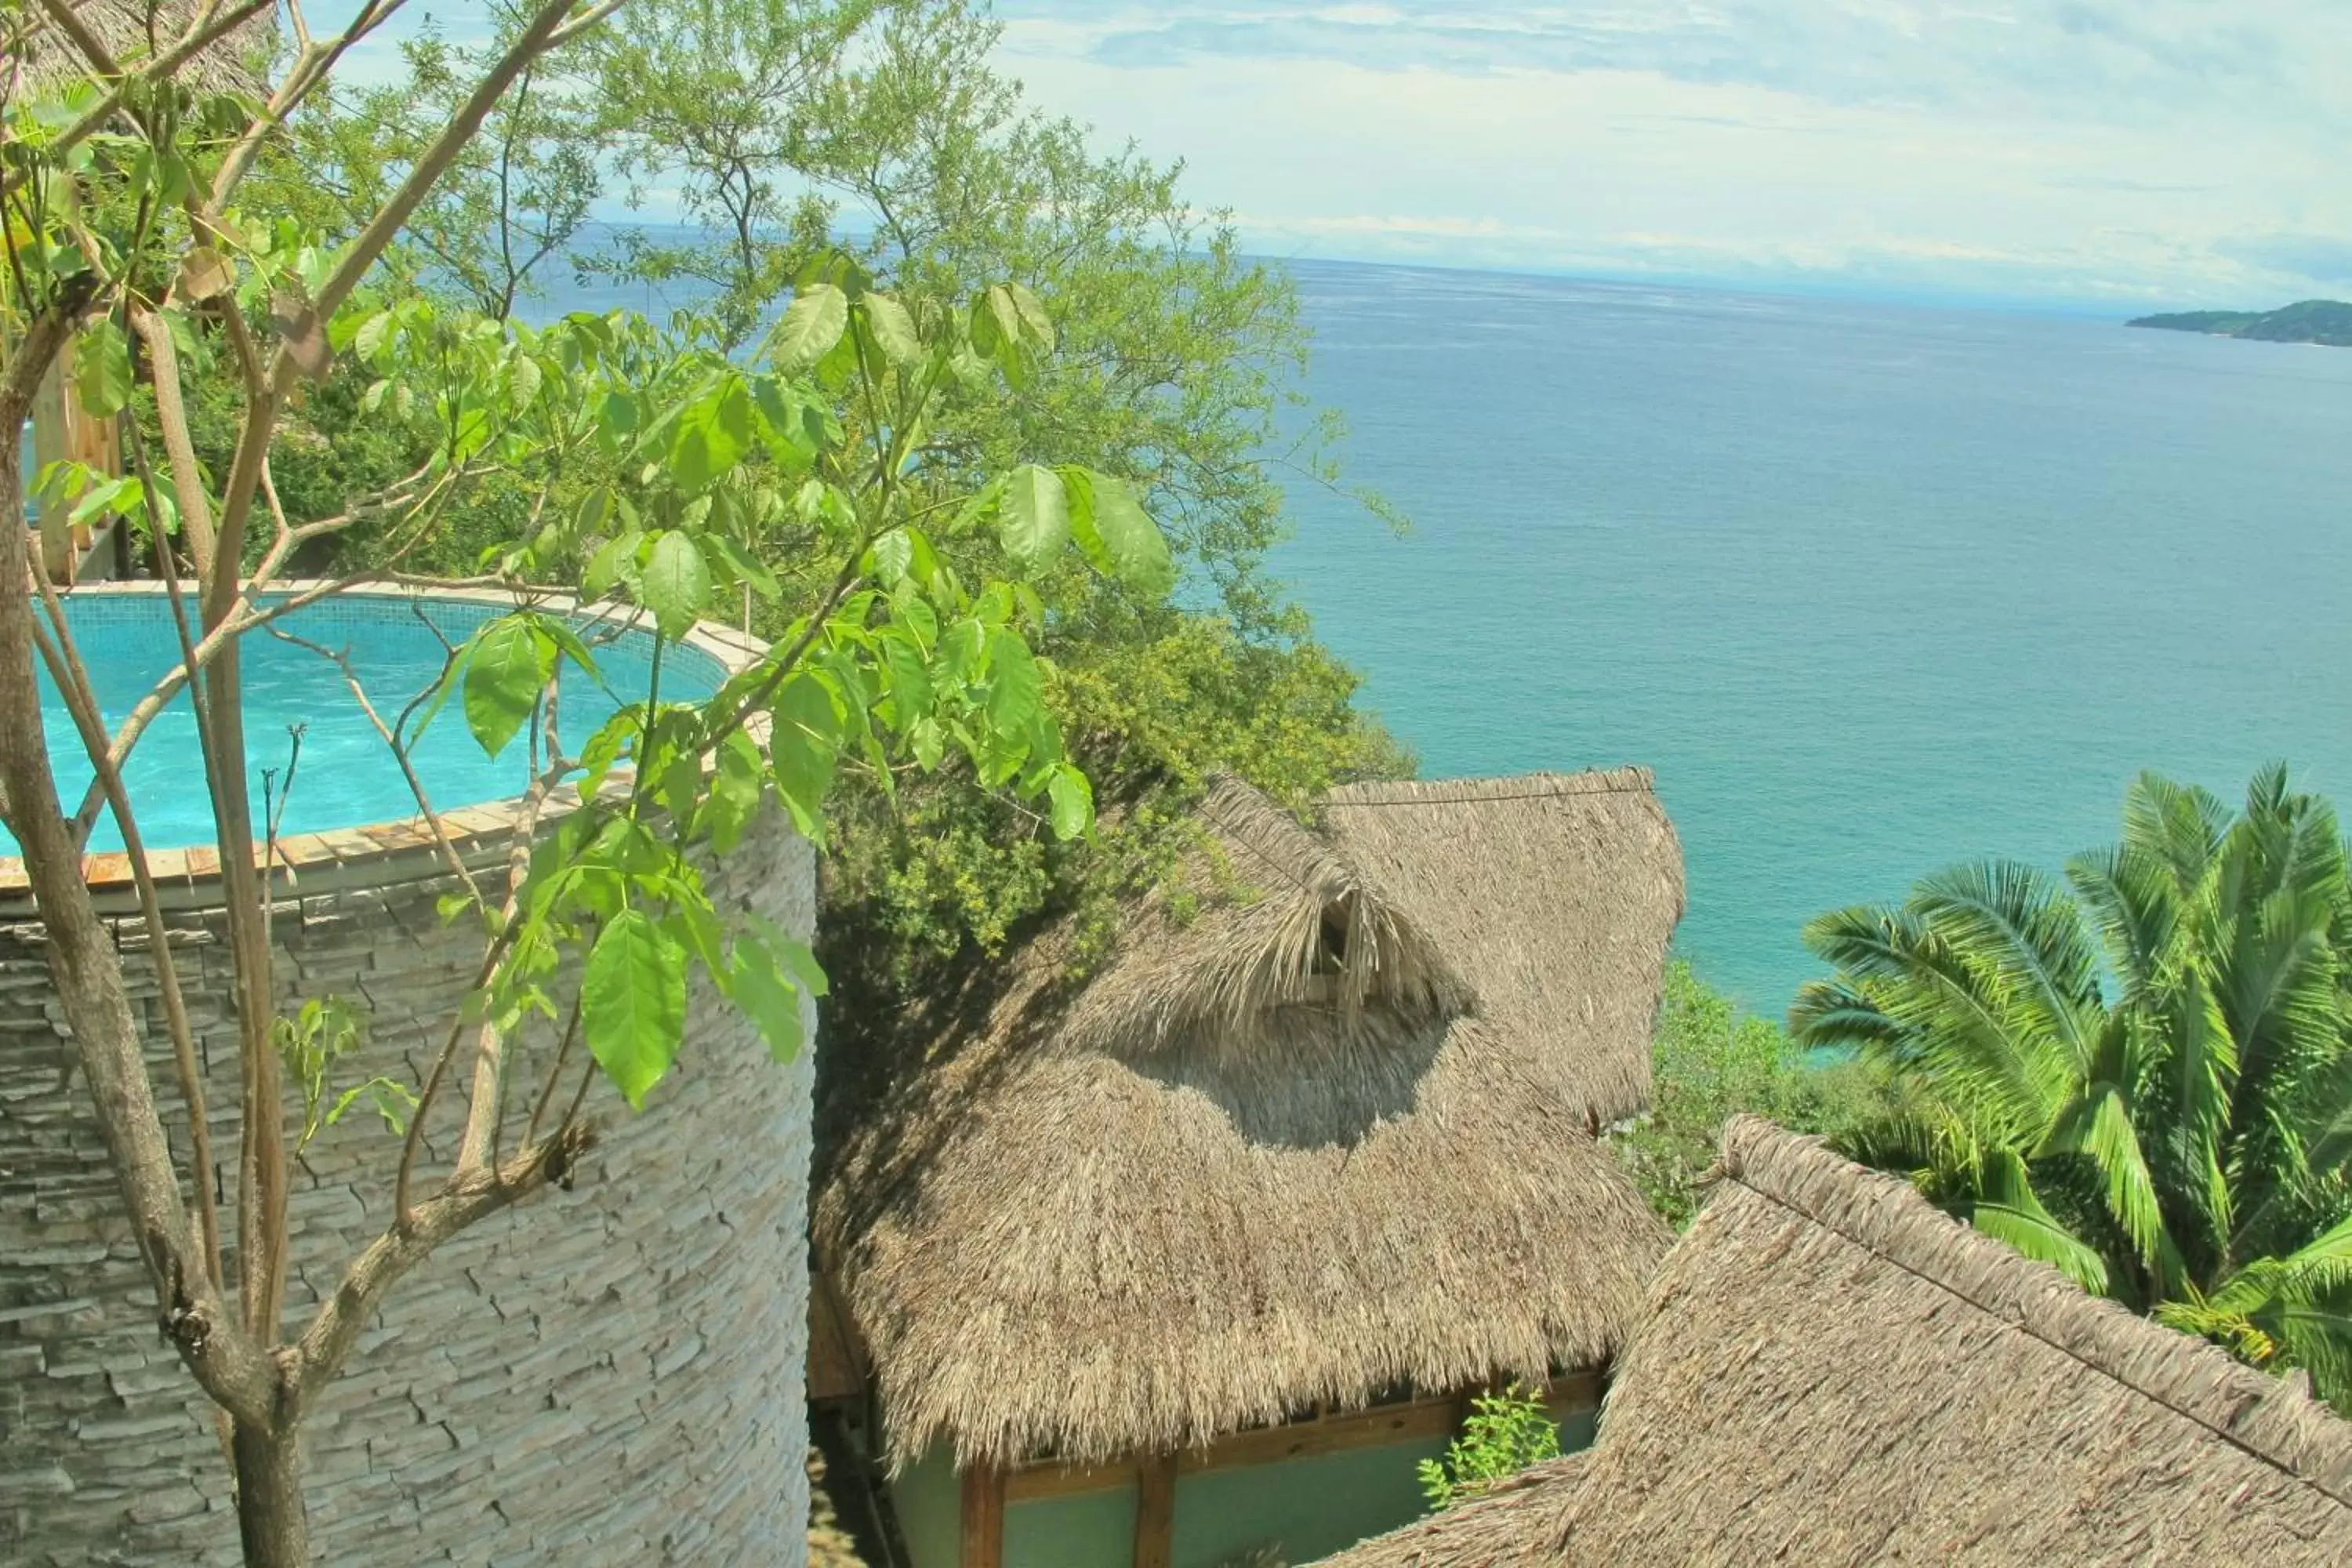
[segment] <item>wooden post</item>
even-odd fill
[[[1171,1454],[1143,1458],[1138,1467],[1139,1488],[1132,1568],[1171,1568],[1172,1554],[1172,1532],[1178,1464],[1177,1456]]]
[[[1002,1568],[1003,1561],[1004,1473],[1002,1468],[991,1466],[968,1468],[961,1471],[961,1540],[960,1568]]]

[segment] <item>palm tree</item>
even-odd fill
[[[2074,858],[2062,885],[2034,868],[2004,861],[1958,868],[1925,880],[1900,907],[1856,907],[1820,917],[1804,938],[1837,974],[1803,988],[1790,1026],[1806,1045],[1852,1049],[1892,1069],[1906,1092],[1903,1110],[1849,1140],[1856,1158],[1909,1174],[1925,1193],[1977,1227],[2109,1296],[2270,1368],[2307,1367],[2321,1393],[2341,1404],[2352,1391],[2352,886],[2334,811],[2271,767],[2256,776],[2238,815],[2206,792],[2146,774],[2128,792],[2121,844]]]

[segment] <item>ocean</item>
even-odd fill
[[[1384,493],[1413,520],[1403,538],[1317,485],[1292,486],[1297,533],[1274,560],[1328,644],[1366,675],[1363,700],[1418,751],[1424,777],[1646,763],[1683,840],[1689,905],[1676,944],[1704,977],[1772,1016],[1819,968],[1799,939],[1808,918],[1847,903],[1898,899],[1917,878],[1952,863],[1998,855],[2059,869],[2069,854],[2116,838],[2125,787],[2150,768],[2236,796],[2257,764],[2284,758],[2302,784],[2352,801],[2352,352],[2125,329],[2117,320],[1927,309],[1464,272],[1294,262],[1317,346],[1307,391],[1349,419],[1346,477]]]

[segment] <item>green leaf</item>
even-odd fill
[[[1035,294],[1019,282],[1004,285],[1004,295],[1011,300],[1020,329],[1045,352],[1051,353],[1056,345],[1056,333],[1049,315]]]
[[[670,477],[679,489],[690,493],[705,489],[717,479],[732,470],[741,459],[748,435],[748,423],[730,416],[730,401],[723,396],[700,402],[685,412],[678,420],[669,451]]]
[[[919,363],[925,353],[911,316],[898,300],[886,294],[868,294],[859,302],[877,345],[894,365],[905,366]]]
[[[762,597],[772,601],[781,597],[781,585],[772,571],[734,539],[725,533],[712,532],[704,535],[701,542],[708,555],[715,557],[736,582],[747,584]]]
[[[925,658],[910,636],[893,627],[893,633],[883,639],[881,670],[885,678],[896,719],[894,728],[903,733],[929,711],[935,700]]]
[[[1003,733],[1024,736],[1044,715],[1043,683],[1035,658],[1018,633],[1003,628],[992,628],[987,632],[990,674],[987,716],[992,727]]]
[[[627,581],[635,575],[635,555],[642,542],[641,531],[630,529],[605,542],[591,557],[583,572],[582,592],[583,598],[591,601],[602,598],[617,584]]]
[[[95,418],[110,418],[128,405],[132,385],[128,343],[120,327],[110,318],[92,322],[74,341],[72,372],[78,399],[84,411]]]
[[[987,316],[993,333],[993,348],[1002,366],[1018,359],[1024,325],[1020,309],[1009,289],[1002,284],[989,288],[984,297]]]
[[[673,638],[683,637],[698,618],[709,597],[710,584],[708,564],[691,536],[673,531],[659,535],[641,573],[639,600],[653,612],[661,633]]]
[[[770,751],[780,794],[800,833],[815,844],[824,842],[823,806],[834,779],[843,736],[843,717],[831,692],[817,675],[801,672],[784,683],[773,705]]]
[[[743,916],[746,924],[781,962],[797,986],[812,997],[824,998],[829,994],[829,981],[808,946],[772,919],[753,910]]]
[[[593,653],[570,625],[562,619],[550,616],[541,617],[537,623],[539,628],[562,657],[569,657],[591,679],[602,681]]]
[[[1057,838],[1066,842],[1084,837],[1093,821],[1093,802],[1090,784],[1082,772],[1066,763],[1055,766],[1048,784],[1053,829]]]
[[[761,938],[747,933],[737,938],[728,975],[729,994],[765,1037],[772,1059],[780,1064],[793,1061],[804,1039],[798,988],[787,974],[783,963]]]
[[[640,910],[625,908],[606,923],[588,955],[582,978],[582,1027],[593,1057],[634,1108],[642,1108],[646,1095],[671,1068],[682,1040],[687,998],[685,950]]]
[[[487,754],[496,757],[528,721],[554,669],[558,646],[527,616],[508,616],[490,622],[478,632],[465,660],[463,704],[469,729]]]
[[[905,528],[894,528],[875,541],[868,552],[868,572],[874,579],[887,587],[894,587],[906,577],[913,560],[914,547],[912,539]]]
[[[944,755],[944,734],[937,720],[927,715],[916,721],[909,733],[909,742],[919,763],[926,773],[936,772]]]
[[[1156,598],[1167,594],[1177,579],[1174,564],[1163,535],[1124,481],[1108,475],[1090,474],[1093,521],[1113,575],[1127,585]]]
[[[803,285],[782,316],[770,340],[771,354],[781,366],[791,371],[803,370],[816,363],[840,342],[848,321],[848,300],[841,289],[824,282]]]
[[[1052,468],[1034,463],[1024,465],[1008,475],[999,503],[999,536],[1008,555],[1024,573],[1037,573],[1050,564],[1070,540],[1070,521],[1067,496],[1061,479]]]
[[[739,730],[730,734],[718,752],[702,818],[709,832],[713,848],[722,855],[732,851],[759,811],[764,790],[764,770],[755,743]]]
[[[395,320],[390,310],[380,310],[370,316],[360,327],[352,339],[352,350],[362,361],[373,361],[388,340]]]

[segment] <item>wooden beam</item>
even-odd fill
[[[1146,1458],[1139,1466],[1139,1491],[1131,1568],[1171,1568],[1173,1527],[1178,1468],[1177,1456],[1170,1454]]]
[[[1475,1384],[1455,1395],[1432,1397],[1301,1420],[1227,1435],[1201,1448],[1186,1448],[1174,1461],[1182,1474],[1275,1462],[1456,1434],[1474,1397],[1491,1390]],[[1089,1465],[1069,1465],[1048,1460],[1016,1468],[1004,1480],[1006,1500],[1014,1502],[1108,1490],[1150,1482],[1132,1459]],[[1564,1373],[1549,1384],[1543,1397],[1555,1419],[1598,1406],[1602,1380],[1594,1372]]]
[[[996,1467],[975,1467],[961,1471],[961,1538],[960,1568],[1003,1568],[1005,1474]]]
[[[1454,1401],[1447,1397],[1374,1407],[1368,1410],[1294,1422],[1228,1435],[1204,1448],[1186,1448],[1175,1460],[1181,1474],[1281,1461],[1450,1434],[1456,1426]],[[1037,1464],[1014,1470],[1006,1481],[1008,1500],[1015,1502],[1111,1489],[1139,1483],[1139,1468],[1132,1460],[1097,1465]]]
[[[1455,1403],[1451,1397],[1441,1397],[1233,1434],[1216,1440],[1205,1450],[1187,1450],[1181,1458],[1185,1472],[1276,1463],[1285,1460],[1378,1447],[1453,1433],[1456,1428]]]
[[[1118,1489],[1138,1483],[1137,1467],[1129,1460],[1097,1465],[1068,1465],[1048,1462],[1028,1465],[1013,1470],[1005,1478],[1006,1502],[1010,1503]]]

